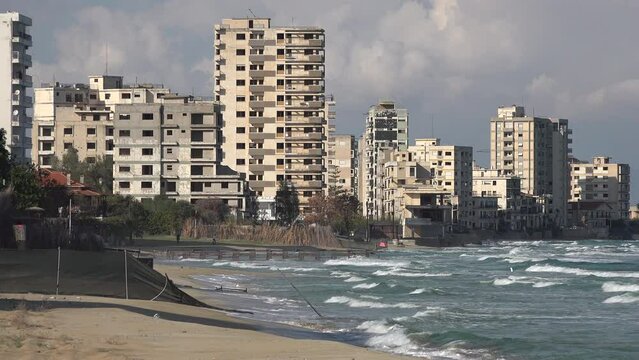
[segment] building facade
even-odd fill
[[[89,84],[46,84],[34,90],[35,98],[32,136],[34,140],[32,146],[33,162],[44,168],[50,168],[55,158],[61,159],[67,149],[74,148],[78,151],[79,159],[91,163],[101,156],[113,156],[114,126],[114,111],[116,106],[130,104],[153,104],[171,91],[162,86],[146,84],[124,85],[122,76],[97,75],[89,77]]]
[[[365,130],[359,148],[359,174],[360,178],[359,199],[362,204],[363,215],[378,218],[384,217],[383,208],[383,192],[382,188],[384,173],[383,165],[386,161],[391,159],[390,154],[395,150],[407,150],[408,144],[408,111],[397,107],[393,101],[382,101],[370,107],[366,115],[365,124]]]
[[[357,143],[353,135],[334,135],[330,134],[328,142],[328,175],[327,173],[328,188],[338,188],[354,195],[357,195]]]
[[[571,151],[569,144],[573,141],[569,138],[572,132],[568,127],[568,120],[526,116],[524,108],[519,106],[498,107],[497,117],[492,118],[490,122],[491,150],[491,168],[499,170],[506,176],[518,176],[521,180],[521,190],[526,194],[539,197],[545,197],[545,210],[551,223],[557,226],[565,226],[567,217],[567,204],[569,196],[569,186],[568,182],[569,172],[568,158]]]
[[[301,211],[305,210],[311,197],[324,191],[326,180],[326,147],[328,127],[328,108],[325,101],[324,30],[316,27],[271,27],[270,18],[242,18],[238,19],[225,19],[215,27],[215,98],[223,104],[223,154],[222,163],[246,175],[251,189],[255,191],[261,217],[266,220],[275,219],[275,197],[279,182],[285,181],[295,186],[299,196]]]
[[[609,205],[610,219],[628,219],[630,204],[630,166],[626,164],[613,163],[610,157],[597,156],[593,158],[591,162],[580,161],[575,159],[570,163],[570,202],[585,204],[591,202],[601,202]],[[570,206],[577,211],[582,209],[578,204],[575,204]],[[576,216],[577,220],[582,217]]]
[[[220,106],[217,102],[195,100],[191,97],[168,94],[155,103],[117,105],[114,112],[114,192],[125,195],[130,195],[142,200],[162,194],[177,200],[184,200],[193,203],[203,199],[219,199],[229,206],[233,213],[239,214],[244,211],[246,190],[245,183],[239,174],[228,167],[220,164],[221,119]]]
[[[15,12],[0,13],[0,127],[6,131],[6,143],[12,155],[19,161],[31,161],[31,133],[32,121],[31,117],[32,99],[28,92],[32,86],[32,78],[27,73],[32,64],[31,57],[27,52],[32,45],[32,38],[28,31],[33,22],[30,18]]]

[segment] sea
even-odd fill
[[[166,262],[198,267],[241,270],[217,275],[194,275],[193,279],[201,289],[234,308],[254,312],[237,316],[302,327],[333,336],[337,340],[392,353],[435,359],[639,359],[639,241],[499,241],[477,246],[450,248],[417,248],[383,251],[369,257],[346,257],[316,261],[303,260],[235,261],[187,259]],[[246,289],[248,292],[219,292],[212,290],[220,286],[231,289]]]

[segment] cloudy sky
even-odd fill
[[[568,118],[574,133],[573,154],[586,160],[594,155],[608,155],[633,167],[633,203],[639,202],[639,163],[636,159],[639,130],[639,48],[636,37],[639,32],[639,1],[627,0],[563,0],[495,1],[491,0],[375,1],[304,1],[120,0],[110,1],[48,0],[2,0],[0,11],[21,11],[33,19],[33,73],[35,85],[55,79],[62,82],[85,82],[87,75],[105,72],[105,43],[109,49],[109,74],[123,74],[130,81],[162,83],[178,92],[211,96],[213,25],[225,17],[251,17],[250,8],[257,17],[271,17],[273,25],[314,25],[326,28],[327,90],[337,99],[337,132],[360,134],[363,128],[363,112],[379,99],[393,99],[410,111],[410,138],[430,136],[434,118],[434,133],[446,143],[474,146],[479,163],[487,163],[488,123],[499,105],[524,104],[529,114]]]

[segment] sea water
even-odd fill
[[[215,297],[243,309],[253,311],[252,318],[302,326],[333,334],[340,340],[389,352],[436,359],[639,359],[639,241],[509,242],[504,241],[481,246],[459,248],[390,250],[371,257],[341,258],[319,261],[274,260],[249,262],[180,260],[184,265],[247,270],[247,272],[193,277],[204,288],[212,289],[217,286],[247,288],[247,293],[216,293]]]

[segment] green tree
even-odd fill
[[[292,225],[298,216],[299,214],[299,201],[297,192],[293,184],[285,181],[281,181],[275,197],[276,213],[276,218],[281,225]]]
[[[133,240],[133,236],[142,236],[147,222],[149,218],[149,213],[141,203],[131,196],[111,195],[106,197],[107,217],[105,220],[113,225],[122,229],[131,243]]]
[[[0,128],[0,190],[4,189],[8,185],[10,181],[11,165],[11,156],[6,146],[6,131],[2,128]]]
[[[95,163],[82,165],[81,167],[85,169],[84,178],[85,184],[98,191],[104,194],[111,194],[113,189],[113,161],[112,156],[100,156],[96,159]]]
[[[40,203],[44,195],[44,190],[41,181],[41,176],[38,168],[32,164],[13,164],[10,175],[10,184],[13,189],[14,204],[18,210],[23,210],[27,208],[40,205]]]
[[[173,230],[176,236],[176,241],[179,243],[184,224],[186,220],[194,215],[194,209],[192,205],[186,201],[182,200],[174,203],[174,215],[172,223]]]
[[[52,164],[52,168],[55,170],[64,172],[70,174],[72,180],[80,181],[81,176],[86,174],[87,169],[87,164],[79,159],[78,150],[72,147],[66,151],[61,160],[54,158]]]

